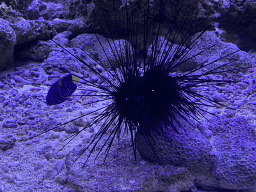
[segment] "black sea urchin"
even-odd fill
[[[213,27],[213,23],[205,25],[192,40],[192,34],[196,32],[195,26],[200,27],[195,9],[185,9],[181,1],[148,0],[138,1],[124,0],[99,1],[94,0],[95,7],[91,15],[94,26],[98,31],[109,37],[104,43],[96,33],[99,46],[108,64],[97,61],[104,71],[102,73],[83,60],[67,50],[71,54],[84,64],[99,80],[92,83],[85,78],[81,78],[86,89],[92,90],[90,94],[84,96],[97,98],[95,103],[110,101],[107,105],[86,115],[98,112],[84,128],[72,137],[77,136],[80,132],[93,126],[100,125],[99,129],[87,147],[80,155],[89,149],[89,157],[95,150],[96,146],[100,146],[99,153],[104,150],[106,158],[115,138],[119,137],[121,132],[126,131],[130,134],[135,158],[136,160],[136,141],[135,136],[138,131],[151,144],[151,138],[155,136],[151,133],[158,133],[168,140],[162,127],[168,127],[180,132],[174,124],[178,124],[181,128],[186,129],[178,119],[182,119],[189,123],[191,119],[196,120],[207,112],[204,107],[220,105],[208,96],[197,91],[198,87],[208,86],[210,84],[231,83],[229,79],[218,79],[206,78],[210,75],[219,74],[233,63],[217,63],[235,52],[231,53],[217,59],[200,65],[191,62],[203,53],[211,49],[214,45],[194,53],[192,51],[198,40],[209,28]],[[75,75],[71,69],[66,69],[70,74]]]

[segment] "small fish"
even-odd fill
[[[65,101],[70,96],[73,94],[77,87],[78,86],[74,83],[79,81],[77,76],[73,76],[70,74],[67,75],[61,78],[53,84],[52,85],[49,90],[47,95],[46,100],[47,105],[56,105],[61,103]]]

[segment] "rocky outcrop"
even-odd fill
[[[15,32],[17,37],[17,44],[20,44],[29,42],[33,41],[37,39],[46,39],[52,36],[53,30],[50,25],[49,22],[43,21],[35,21],[30,20],[20,19],[20,20],[13,24],[11,24],[11,26]]]
[[[9,67],[12,65],[14,47],[16,43],[16,35],[14,31],[8,24],[8,22],[2,19],[0,19],[0,62],[0,71]]]
[[[162,164],[175,164],[175,165],[188,167],[192,174],[196,175],[198,177],[197,182],[204,185],[213,186],[218,188],[235,189],[246,189],[255,188],[256,184],[255,180],[256,176],[256,141],[255,128],[249,125],[245,119],[241,117],[228,118],[223,116],[219,118],[212,119],[213,124],[209,124],[208,130],[213,134],[209,135],[205,135],[205,131],[200,131],[197,129],[188,129],[185,131],[181,128],[179,129],[179,133],[177,133],[171,128],[165,129],[169,141],[165,140],[156,133],[153,135],[154,152],[152,151],[152,147],[148,146],[146,140],[139,134],[137,134],[138,150],[143,157],[154,162],[158,162]],[[185,122],[183,122],[184,127],[192,127]],[[154,153],[155,152],[159,158],[157,159]]]

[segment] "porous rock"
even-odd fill
[[[256,21],[256,2],[254,1],[234,1],[224,0],[226,1],[221,1],[218,3],[225,3],[226,7],[223,8],[221,13],[223,19],[220,19],[220,23],[219,27],[223,29],[224,29],[224,32],[221,37],[230,42],[235,44],[242,50],[248,51],[252,49],[256,50],[256,46],[255,44],[256,38],[254,34],[256,33],[256,29],[255,25]],[[218,9],[218,7],[215,8]]]
[[[193,41],[198,38],[197,43],[190,49],[189,53],[186,58],[191,58],[185,62],[180,64],[177,68],[178,71],[188,71],[192,70],[197,67],[203,66],[207,63],[214,62],[210,65],[205,67],[205,69],[211,70],[213,66],[216,68],[220,66],[224,63],[230,63],[230,65],[226,65],[226,70],[229,68],[233,70],[230,70],[236,73],[237,69],[246,68],[250,66],[252,62],[247,53],[239,50],[237,46],[231,43],[224,42],[219,38],[215,32],[211,31],[206,31],[204,34],[198,33],[192,36],[191,41]],[[169,41],[162,37],[158,37],[158,40],[153,40],[154,46],[159,45],[159,55],[158,59],[166,59],[161,57],[161,54],[165,52],[168,53],[168,58],[166,58],[167,63],[175,55],[174,50],[180,45],[173,44]],[[150,57],[152,53],[152,45],[150,45],[148,51],[147,56]],[[180,47],[180,52],[189,48],[184,47]],[[217,60],[221,57],[223,57],[220,62]],[[231,57],[226,55],[233,53]],[[205,51],[198,55],[203,49]]]
[[[148,145],[145,149],[145,145],[147,145],[147,142],[142,134],[137,133],[138,151],[140,152],[141,156],[153,162],[157,162],[163,164],[170,164],[178,166],[183,166],[188,167],[190,171],[197,172],[207,172],[211,171],[216,158],[213,153],[213,149],[210,144],[209,140],[197,129],[193,129],[193,127],[181,118],[177,117],[180,122],[182,122],[182,126],[189,129],[186,131],[175,123],[174,124],[175,127],[179,127],[178,130],[178,134],[172,127],[164,128],[169,141],[162,136],[157,133],[152,133],[152,141],[154,153]],[[156,154],[155,156],[154,151]]]
[[[216,151],[215,153],[217,158],[216,167],[213,172],[214,177],[219,179],[219,185],[225,188],[233,189],[256,188],[256,136],[254,131],[254,128],[250,126],[244,118],[240,117],[238,118],[231,118],[233,119],[223,118],[217,119],[216,124],[208,126],[213,132],[213,137],[211,141],[212,145]]]
[[[27,48],[25,48],[22,52],[21,50],[19,57],[29,59],[37,61],[42,61],[47,58],[51,50],[50,47],[49,43],[39,40],[31,45]]]
[[[37,19],[41,16],[40,13],[42,11],[47,9],[47,4],[45,2],[38,0],[34,0],[29,6],[27,10],[27,14],[29,19]]]
[[[110,67],[110,66],[114,68],[118,67],[119,64],[120,66],[120,62],[124,62],[126,58],[127,58],[125,54],[130,54],[130,59],[132,56],[133,50],[130,43],[122,39],[118,40],[108,39],[98,34],[81,34],[71,40],[71,46],[79,49],[85,52],[87,56],[92,57],[99,60],[99,61],[103,67]],[[60,43],[61,42],[67,42],[63,45],[65,46],[69,45],[68,44],[68,39],[67,39],[70,35],[68,31],[67,31],[57,35],[54,39],[54,40]],[[130,50],[128,51],[129,46]],[[126,53],[127,50],[128,52],[129,53]]]
[[[0,148],[2,151],[6,151],[7,150],[12,149],[16,141],[16,140],[12,135],[8,135],[6,136],[0,137]]]
[[[117,68],[122,64],[120,63],[129,62],[127,59],[129,58],[130,60],[133,56],[133,49],[131,45],[128,41],[124,40],[116,40],[101,38],[100,40],[96,42],[96,46],[95,47],[97,52],[99,56],[99,60],[102,65],[102,66],[106,67]]]
[[[27,15],[29,19],[34,20],[32,19],[37,19],[40,17],[42,17],[47,20],[52,20],[56,18],[60,18],[62,19],[67,18],[70,13],[69,14],[70,1],[66,1],[59,3],[49,2],[45,2],[38,0],[34,0],[29,6],[27,10]]]
[[[83,16],[87,16],[90,10],[90,5],[93,4],[92,1],[88,0],[77,0],[75,1],[71,1],[70,8],[70,14],[76,18],[77,17]]]
[[[126,15],[130,15],[132,14],[135,19],[136,17],[136,23],[140,24],[144,23],[143,9],[149,9],[149,14],[147,20],[150,22],[153,18],[151,14],[159,16],[159,22],[171,21],[176,20],[178,23],[184,19],[183,17],[185,14],[187,19],[192,21],[197,14],[200,19],[204,19],[206,21],[194,22],[193,30],[200,31],[204,29],[209,23],[209,22],[205,16],[211,15],[210,19],[214,19],[215,16],[213,11],[209,11],[206,9],[201,8],[199,0],[185,0],[181,3],[173,1],[167,1],[166,0],[164,4],[163,1],[157,0],[152,1],[148,4],[148,0],[135,0],[125,1],[117,1],[114,5],[112,2],[108,1],[94,0],[95,7],[93,13],[91,14],[91,18],[95,26],[99,25],[98,21],[102,22],[99,28],[103,28],[106,33],[110,33],[108,26],[115,26],[118,22],[118,29],[127,29],[126,21],[127,21]],[[116,28],[110,32],[113,36],[115,34]],[[179,17],[177,19],[177,13],[179,13]],[[102,10],[104,10],[104,14],[102,14]],[[189,17],[187,16],[189,12]],[[107,18],[105,17],[107,14]]]
[[[242,70],[240,69],[248,67],[252,64],[246,52],[242,51],[234,44],[226,42],[224,42],[217,36],[216,32],[211,31],[207,31],[201,36],[200,36],[196,44],[193,48],[190,53],[190,56],[196,55],[198,53],[203,50],[204,50],[204,52],[190,60],[184,65],[189,66],[193,64],[191,63],[196,63],[197,66],[202,66],[206,64],[207,63],[213,62],[212,64],[205,67],[205,69],[211,70],[212,67],[218,67],[226,63],[225,70],[229,70],[233,72],[237,72],[237,69]],[[192,38],[192,41],[199,36],[200,33],[196,33]],[[222,60],[218,60],[221,56]],[[230,54],[233,54],[230,56],[226,56]]]
[[[97,37],[95,34],[83,34],[79,35],[71,40],[71,46],[73,47],[80,48],[82,51],[90,53],[95,59],[98,59],[99,57],[98,53],[96,51],[95,46],[97,43],[98,42]]]
[[[66,73],[67,71],[66,70],[68,69],[72,71],[78,75],[80,78],[81,74],[85,77],[88,77],[88,73],[89,69],[86,66],[71,55],[66,53],[62,48],[58,48],[53,51],[49,54],[49,56],[44,62],[42,66],[46,73],[50,74],[54,74],[54,72],[58,71],[62,73]],[[66,48],[66,50],[67,50],[78,57],[84,60],[88,65],[95,66],[95,62],[87,55],[80,49],[76,48],[70,49],[72,48]]]
[[[7,6],[11,6],[13,10],[14,9],[17,10],[21,13],[23,14],[26,13],[27,8],[29,5],[33,0],[25,0],[27,1],[21,0],[1,0],[1,1],[6,3]]]
[[[152,57],[154,50],[157,54],[157,61],[160,62],[165,61],[165,63],[169,63],[176,55],[176,57],[182,53],[182,51],[187,50],[188,52],[188,50],[185,46],[181,47],[180,45],[176,44],[174,44],[164,38],[164,37],[161,36],[157,38],[159,39],[153,41],[153,44],[150,45],[147,52],[147,56],[148,58]],[[183,63],[180,64],[182,65],[177,66],[177,71],[186,71],[191,70],[195,68],[197,63],[193,60],[195,60],[195,58],[191,58],[189,61],[189,65],[187,62]],[[166,53],[168,53],[168,57],[165,58],[161,56]],[[179,51],[178,52],[176,51],[179,47]],[[154,47],[155,50],[151,49]]]
[[[212,120],[208,127],[214,134],[210,137],[205,137],[198,129],[188,129],[185,131],[179,127],[180,134],[176,133],[172,128],[165,129],[169,142],[157,133],[153,135],[154,152],[153,152],[151,147],[149,147],[145,139],[141,134],[137,134],[138,150],[143,157],[151,161],[163,164],[171,164],[188,167],[192,174],[196,175],[198,183],[219,188],[232,189],[240,190],[241,189],[252,189],[256,187],[256,137],[252,127],[247,122],[245,118],[239,117],[228,118],[223,116]],[[190,126],[185,122],[181,122],[184,127]],[[155,152],[159,159],[154,155]]]
[[[13,29],[10,27],[8,22],[2,19],[0,19],[0,61],[1,59],[0,66],[0,71],[4,69],[9,67],[12,63],[13,59],[13,54],[14,48],[16,41],[16,35]]]
[[[37,39],[46,39],[52,36],[53,32],[53,28],[51,27],[50,23],[46,21],[34,20],[30,20],[20,19],[20,20],[12,24],[11,25],[11,26],[15,32],[17,37],[17,44],[20,44],[33,41]]]
[[[59,33],[67,30],[69,26],[70,27],[72,25],[74,25],[75,21],[72,21],[60,19],[57,18],[52,21],[52,25],[57,32]]]
[[[7,6],[5,3],[5,2],[2,1],[0,5],[0,18],[1,18],[7,21],[11,22],[15,22],[17,18],[17,17],[21,17],[23,15],[16,10],[13,10],[11,6]]]

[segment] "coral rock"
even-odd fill
[[[13,24],[11,24],[11,26],[15,32],[17,36],[17,44],[20,44],[33,41],[37,39],[46,39],[52,36],[53,30],[48,22],[44,21],[32,21],[23,19],[19,19],[21,20]]]
[[[15,144],[16,140],[12,135],[7,135],[9,136],[0,137],[0,150],[5,151],[13,148],[14,144]]]
[[[14,31],[8,24],[8,22],[2,19],[0,19],[0,61],[1,59],[0,66],[0,71],[4,69],[9,67],[12,63],[13,59],[13,54],[14,48],[16,41],[16,35]]]
[[[208,128],[214,134],[210,137],[206,137],[197,129],[187,129],[185,132],[182,128],[178,129],[180,133],[176,133],[172,128],[165,130],[169,141],[158,134],[154,134],[154,153],[152,150],[152,146],[148,146],[147,142],[141,134],[137,133],[138,150],[143,157],[151,161],[163,164],[170,164],[187,167],[197,178],[197,183],[218,188],[235,189],[251,189],[256,187],[256,136],[252,128],[243,117],[239,117],[227,118],[226,116],[212,120],[213,124],[209,124]],[[187,122],[183,122],[182,126],[186,127],[190,126]],[[159,158],[155,158],[157,154]]]

